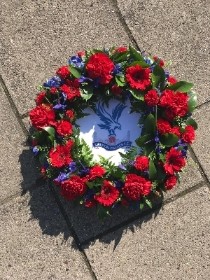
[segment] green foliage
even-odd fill
[[[143,92],[139,90],[130,89],[129,91],[132,95],[132,96],[138,100],[143,101],[144,101],[144,94],[145,96],[144,92]]]
[[[86,101],[88,101],[93,95],[93,88],[90,86],[86,85],[85,87],[84,85],[80,91],[81,97]]]
[[[155,166],[154,161],[150,159],[149,164],[149,178],[150,180],[154,180],[155,179],[157,174],[157,170]]]
[[[197,123],[194,119],[190,118],[188,120],[187,118],[186,124],[189,125],[193,126],[195,130],[196,129],[198,128],[198,127]]]
[[[163,89],[165,80],[165,73],[163,69],[163,68],[158,65],[156,65],[153,70],[152,77],[151,75],[152,80],[152,84],[153,88],[158,88],[159,86],[162,90]]]
[[[193,110],[196,108],[197,104],[197,95],[193,92],[189,92],[189,96],[188,107],[189,112],[195,111]]]
[[[140,137],[135,140],[136,144],[140,147],[143,147],[147,141],[151,140],[152,138],[151,134],[146,134]]]
[[[124,75],[116,75],[115,78],[115,80],[118,86],[122,87],[125,86],[125,79]]]
[[[136,61],[140,61],[144,62],[144,58],[143,57],[140,53],[141,52],[136,51],[132,46],[129,46],[129,49],[131,57],[135,59]]]
[[[156,122],[155,117],[154,115],[150,113],[146,118],[144,122],[144,126],[143,131],[145,133],[154,133],[156,129]]]
[[[182,81],[180,81],[168,87],[170,89],[180,92],[189,92],[193,86],[193,84],[188,82]]]
[[[74,67],[70,65],[69,64],[69,68],[72,75],[76,78],[80,78],[81,76],[81,72],[80,74],[79,70]]]
[[[175,145],[178,141],[179,139],[177,135],[171,133],[167,133],[163,135],[160,138],[161,143],[165,146],[167,147],[171,147]]]

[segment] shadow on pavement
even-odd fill
[[[112,216],[107,218],[102,221],[98,219],[95,208],[91,209],[87,209],[82,205],[77,205],[74,203],[65,200],[60,196],[58,188],[49,184],[41,177],[34,179],[36,173],[39,166],[38,162],[34,159],[31,151],[28,149],[23,151],[19,158],[23,179],[22,186],[24,195],[27,192],[31,195],[28,203],[31,213],[31,219],[35,219],[38,221],[43,233],[52,236],[56,236],[60,234],[64,234],[64,239],[66,240],[71,236],[76,240],[71,243],[73,247],[78,249],[78,244],[79,244],[86,248],[97,239],[104,243],[115,242],[115,248],[119,242],[122,236],[127,230],[131,230],[134,232],[136,228],[140,228],[142,224],[153,218],[158,214],[162,204],[162,196],[156,203],[153,210],[148,209],[148,208],[141,212],[135,209],[131,210],[120,206],[115,208]],[[30,188],[26,189],[25,185],[27,185],[31,177]],[[116,234],[108,234],[114,231]],[[51,191],[50,188],[54,188]]]

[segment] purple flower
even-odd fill
[[[119,168],[123,170],[126,170],[126,167],[124,165],[120,164],[119,163],[118,168]]]
[[[35,156],[39,153],[39,150],[37,146],[34,146],[32,150]]]
[[[122,72],[122,68],[120,63],[119,63],[117,65],[116,63],[113,73],[116,74],[114,75],[119,74]]]
[[[64,110],[66,107],[66,105],[63,105],[59,103],[60,104],[55,104],[57,105],[53,106],[53,109],[58,110]]]
[[[67,179],[69,174],[63,173],[62,172],[58,175],[57,179],[56,177],[54,181],[57,183],[60,183],[65,180]]]
[[[79,79],[79,83],[85,83],[91,81],[89,82],[93,82],[93,80],[87,77],[83,76],[82,75]]]
[[[74,56],[70,57],[68,62],[70,62],[68,63],[74,67],[78,68],[82,68],[84,67],[84,63],[82,59],[80,58],[82,57],[77,56]]]
[[[43,83],[43,86],[46,87],[50,88],[53,87],[57,88],[61,85],[61,81],[60,77],[56,76],[52,77],[52,78],[47,80],[47,81]]]
[[[76,171],[77,167],[76,168],[76,163],[75,162],[71,162],[69,165],[68,170],[69,168],[70,173],[72,173]]]

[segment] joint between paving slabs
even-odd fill
[[[87,267],[91,275],[94,280],[97,280],[97,278],[94,272],[87,256],[81,245],[79,238],[76,233],[63,206],[61,201],[58,195],[53,187],[51,187],[49,181],[47,183],[48,187],[52,193],[54,197],[60,211],[63,217],[66,222],[68,228],[76,244],[77,248],[78,248]]]

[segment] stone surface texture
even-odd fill
[[[163,279],[184,280],[194,279],[201,280],[208,280],[210,277],[210,233],[209,229],[210,225],[210,210],[209,206],[210,200],[210,193],[208,187],[204,187],[175,201],[166,205],[159,213],[157,217],[139,220],[130,225],[130,229],[124,228],[107,235],[99,241],[87,248],[86,252],[89,259],[98,279],[103,280],[120,279],[125,280],[129,279],[136,280],[140,279],[149,280]]]
[[[118,6],[129,27],[138,43],[140,48],[154,55],[157,55],[166,61],[172,60],[173,64],[169,68],[170,72],[180,80],[192,81],[195,85],[195,89],[198,93],[199,105],[209,99],[209,93],[208,89],[210,82],[210,31],[209,27],[210,23],[210,4],[209,0],[190,0],[182,1],[152,0],[146,1],[140,0],[118,0]]]
[[[48,78],[50,78],[61,65],[66,65],[69,56],[73,55],[78,51],[92,47],[93,48],[107,46],[129,44],[129,39],[120,22],[117,17],[111,1],[107,0],[103,1],[94,0],[78,1],[59,0],[51,1],[37,1],[27,0],[21,1],[11,0],[1,1],[0,20],[0,57],[1,63],[0,72],[3,77],[17,107],[21,114],[25,113],[35,105],[34,100],[37,87],[43,83]]]
[[[70,246],[72,238],[64,220],[60,213],[58,208],[54,200],[46,187],[42,187],[32,192],[30,196],[29,193],[23,197],[18,197],[0,207],[0,242],[1,246],[0,255],[0,280],[13,279],[21,279],[25,280],[32,279],[69,279],[73,280],[78,279],[92,279],[90,274],[80,252]]]
[[[16,193],[28,188],[33,185],[38,177],[38,172],[36,172],[36,166],[31,153],[27,148],[25,144],[26,138],[27,138],[22,131],[20,126],[12,110],[5,94],[1,86],[0,87],[0,132],[1,130],[0,145],[1,156],[0,165],[0,201],[1,201],[10,197]]]

